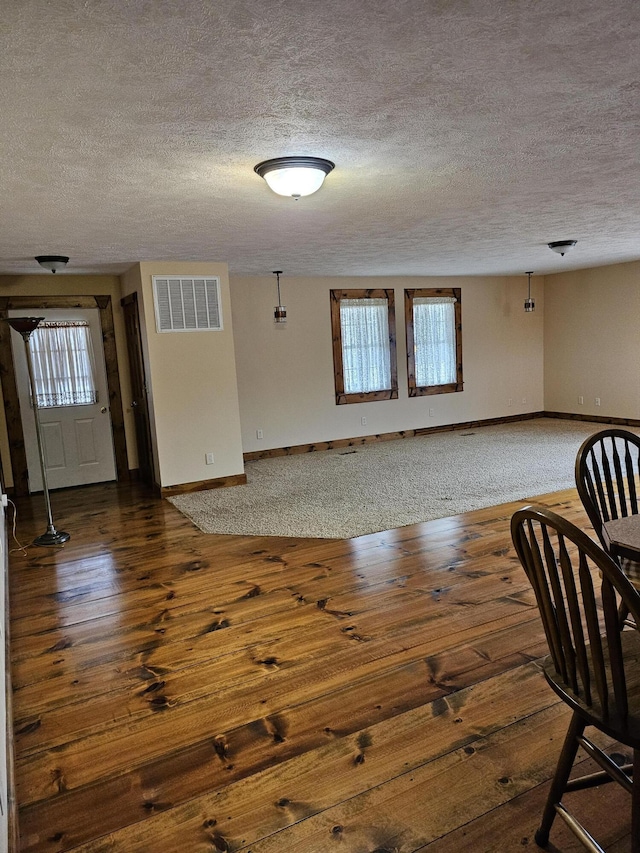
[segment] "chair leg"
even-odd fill
[[[640,749],[634,749],[633,768],[632,806],[631,839],[631,853],[640,853]]]
[[[578,739],[583,733],[586,725],[579,715],[574,712],[568,729],[544,810],[540,826],[535,834],[535,840],[537,845],[544,848],[548,845],[550,831],[556,814],[556,804],[561,801],[576,755],[579,746]],[[633,850],[633,853],[640,853],[640,848]]]
[[[618,608],[618,620],[621,631],[627,623],[627,619],[629,615],[629,610],[625,603],[621,601]]]

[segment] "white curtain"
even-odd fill
[[[390,353],[388,315],[388,300],[383,298],[364,298],[362,299],[342,299],[340,303],[344,388],[345,394],[385,390],[391,387]]]
[[[97,402],[97,391],[95,379],[95,364],[89,324],[80,322],[44,322],[32,334],[29,341],[32,359],[37,402],[38,407],[42,408],[91,404]]]
[[[416,297],[413,301],[413,317],[415,360],[415,377],[418,388],[455,383],[457,379],[456,360],[455,303],[454,297]]]

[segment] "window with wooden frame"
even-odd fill
[[[336,405],[398,398],[394,293],[392,289],[375,289],[365,290],[330,290]]]
[[[405,289],[405,314],[407,349],[408,391],[410,397],[463,391],[462,358],[461,294],[460,288]]]

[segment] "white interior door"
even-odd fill
[[[97,403],[58,406],[37,409],[41,426],[48,485],[52,489],[115,480],[116,474],[107,384],[99,313],[97,309],[64,309],[38,311],[37,315],[49,320],[89,323],[95,360],[95,382],[97,390]],[[43,488],[34,417],[24,342],[18,332],[12,331],[12,344],[29,476],[29,492],[38,492]],[[9,316],[19,316],[25,312],[11,311]]]

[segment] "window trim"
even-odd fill
[[[330,293],[331,317],[336,405],[377,401],[381,400],[398,399],[398,391],[395,314],[395,294],[393,289],[353,289],[337,290],[331,289]],[[340,302],[344,299],[367,299],[387,299],[388,314],[391,388],[375,391],[347,394],[344,390],[344,382],[342,348],[342,333],[340,319]]]
[[[463,391],[462,346],[461,299],[461,288],[422,288],[420,289],[405,289],[405,318],[407,353],[408,391],[409,397],[414,397]],[[413,316],[414,298],[433,298],[435,297],[446,297],[455,298],[454,315],[456,338],[456,381],[448,384],[427,386],[416,386],[415,346]]]

